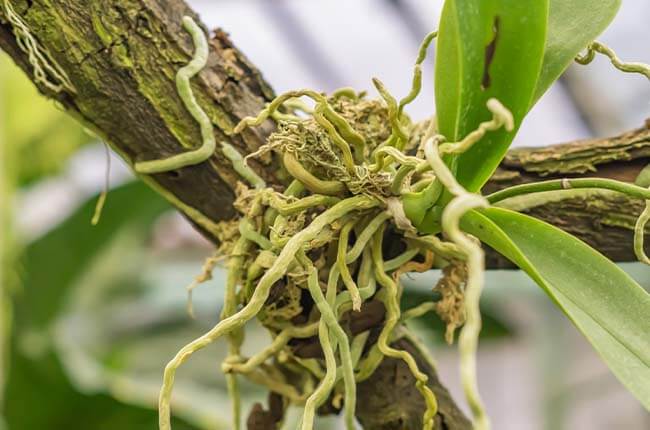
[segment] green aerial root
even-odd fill
[[[216,141],[211,120],[198,103],[191,89],[190,79],[200,72],[206,65],[209,53],[207,39],[201,27],[190,17],[186,15],[183,19],[183,27],[192,37],[195,49],[194,57],[187,65],[178,70],[176,77],[177,91],[186,108],[200,127],[202,139],[202,143],[199,148],[163,159],[136,162],[133,167],[137,174],[155,174],[198,164],[207,160],[213,155],[216,148]]]
[[[635,254],[640,261],[650,265],[650,259],[646,254],[644,248],[644,240],[645,228],[650,220],[650,190],[646,190],[623,183],[615,183],[612,181],[607,184],[610,186],[594,187],[595,188],[603,188],[621,192],[633,197],[637,197],[646,199],[646,208],[640,216],[637,221],[634,232],[634,248]],[[587,51],[584,55],[576,57],[575,61],[581,64],[586,65],[593,61],[597,52],[609,58],[613,66],[622,72],[640,74],[650,80],[650,65],[638,62],[623,62],[611,48],[597,41],[588,44]]]
[[[635,254],[640,261],[646,264],[650,265],[650,259],[645,252],[644,243],[644,238],[646,226],[650,220],[650,199],[647,199],[645,209],[639,217],[635,226],[634,242],[634,246]]]
[[[244,119],[234,130],[239,134],[245,127],[259,125],[271,116],[280,122],[280,127],[296,133],[270,138],[268,146],[243,158],[235,148],[226,143],[222,144],[223,153],[231,161],[233,168],[252,188],[239,187],[236,208],[243,214],[236,226],[225,227],[220,252],[229,256],[225,303],[220,322],[210,331],[182,348],[166,367],[159,400],[160,429],[170,429],[172,389],[176,370],[195,352],[224,336],[229,339],[229,354],[222,364],[233,403],[233,429],[242,424],[236,375],[242,375],[280,394],[289,402],[305,404],[301,428],[312,430],[317,408],[327,401],[337,408],[344,408],[346,429],[355,429],[356,384],[371,375],[385,355],[405,360],[427,404],[423,422],[426,429],[432,428],[438,402],[410,353],[389,346],[404,330],[396,328],[402,319],[399,307],[400,286],[393,280],[410,267],[421,265],[417,261],[423,253],[432,261],[431,242],[441,249],[455,245],[424,236],[419,244],[404,235],[405,250],[385,260],[381,248],[382,237],[391,223],[396,231],[406,228],[413,233],[390,189],[397,163],[406,163],[416,168],[423,160],[403,154],[410,136],[410,125],[402,109],[419,94],[421,83],[421,66],[426,48],[433,38],[431,34],[424,43],[417,64],[411,93],[398,104],[384,91],[387,108],[348,89],[341,89],[329,97],[310,90],[289,92],[272,101],[258,116]],[[377,346],[367,346],[369,331],[352,336],[339,321],[346,315],[360,311],[366,300],[376,297],[387,305],[387,320]],[[283,195],[268,187],[246,164],[246,159],[265,151],[279,152],[288,173],[295,179]],[[202,67],[201,33],[186,20],[186,28],[196,40],[197,52],[192,62],[179,75],[179,93],[203,129],[207,128],[189,90],[189,78]],[[249,359],[241,356],[244,324],[255,316],[275,335],[271,344]],[[175,157],[136,164],[139,173],[154,173],[182,167],[188,158],[193,163],[206,160],[193,151]],[[294,356],[291,344],[317,334],[325,362]],[[207,260],[203,272],[188,290],[209,278],[217,260],[216,256]],[[303,313],[300,290],[307,290],[317,312]],[[282,286],[278,304],[270,304],[271,291],[279,282]],[[280,112],[282,106],[303,112],[307,117]],[[319,273],[328,276],[326,295],[321,289]],[[289,379],[273,366],[280,366],[298,376]],[[312,110],[298,99],[305,96],[316,102]],[[298,326],[292,322],[299,314],[307,321]],[[381,128],[368,128],[365,121],[373,121]],[[381,159],[382,165],[372,167],[371,159]],[[392,135],[397,136],[396,145],[389,145]],[[406,316],[417,317],[417,310]]]
[[[425,143],[425,154],[433,171],[442,183],[455,197],[447,206],[443,212],[442,221],[443,232],[452,240],[465,255],[468,274],[465,290],[465,316],[466,320],[459,339],[459,346],[461,357],[461,379],[464,391],[474,418],[474,429],[479,430],[486,430],[490,428],[490,423],[478,390],[476,372],[476,353],[481,325],[481,317],[479,307],[479,301],[484,282],[484,254],[479,243],[462,233],[459,227],[460,220],[465,213],[472,209],[488,206],[488,202],[482,197],[468,192],[458,183],[449,169],[443,161],[437,147],[437,138],[431,137]]]
[[[309,90],[290,91],[275,98],[259,115],[243,119],[234,129],[234,134],[274,118],[277,129],[256,153],[242,154],[227,142],[220,144],[223,154],[243,180],[237,187],[235,207],[241,215],[238,221],[222,222],[215,230],[220,236],[219,254],[226,256],[228,273],[221,321],[208,332],[181,349],[165,369],[159,404],[161,430],[170,430],[172,390],[176,371],[192,354],[224,336],[228,341],[228,355],[222,364],[232,402],[233,429],[242,427],[237,376],[242,376],[280,395],[284,403],[304,406],[300,429],[313,430],[318,408],[343,410],[346,430],[356,429],[355,414],[357,384],[371,377],[386,356],[404,360],[427,407],[422,416],[423,429],[432,429],[438,409],[437,399],[428,384],[429,379],[412,354],[392,347],[398,339],[406,338],[432,370],[436,365],[422,344],[403,324],[434,310],[447,324],[446,339],[453,341],[454,330],[463,324],[459,339],[461,380],[477,430],[491,428],[477,385],[476,358],[481,321],[479,301],[484,282],[484,254],[477,240],[460,231],[460,219],[469,211],[524,194],[582,188],[604,188],[646,200],[648,204],[635,229],[635,250],[640,260],[650,263],[643,250],[643,234],[650,217],[650,189],[605,179],[569,179],[521,185],[485,197],[466,191],[442,159],[445,154],[461,154],[480,142],[487,133],[515,128],[512,113],[495,98],[486,104],[493,117],[458,142],[447,142],[444,136],[437,135],[435,118],[428,122],[428,128],[412,124],[404,109],[421,93],[422,65],[435,32],[425,38],[417,58],[410,92],[398,102],[378,79],[373,81],[382,99],[370,100],[346,87],[328,95]],[[191,93],[189,81],[204,65],[208,54],[202,30],[187,17],[183,24],[195,41],[196,53],[190,64],[180,70],[177,79],[179,95],[202,129],[203,143],[199,149],[161,160],[136,163],[138,173],[156,173],[206,161],[216,149],[211,124]],[[442,298],[401,312],[401,274],[429,270],[434,264],[443,268]],[[291,181],[282,193],[270,186],[245,163],[249,158],[270,152],[278,157]],[[383,326],[375,343],[369,345],[370,331],[352,332],[355,319],[363,313],[369,301],[382,302],[385,310]],[[241,355],[245,324],[255,316],[270,333],[273,341],[248,358]],[[594,42],[584,60],[588,62],[595,52],[605,53],[620,70],[645,73],[646,66],[620,62],[611,51]],[[434,220],[439,234],[422,235],[417,229],[429,213],[441,214]],[[205,261],[204,271],[187,290],[210,278],[217,255]],[[453,198],[443,207],[438,199],[445,193]],[[314,102],[313,109],[304,102],[303,97]]]
[[[647,64],[636,62],[625,62],[621,61],[614,51],[605,45],[597,41],[594,41],[587,46],[587,52],[583,55],[577,56],[575,61],[581,64],[586,65],[590,63],[595,59],[596,53],[599,53],[609,58],[611,62],[617,69],[626,73],[634,73],[643,75],[650,80],[650,66]]]

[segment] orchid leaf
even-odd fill
[[[435,75],[436,105],[440,132],[450,141],[458,141],[477,128],[480,123],[491,119],[491,114],[485,106],[489,98],[496,98],[511,111],[515,120],[515,129],[510,132],[503,130],[488,133],[484,138],[459,157],[457,161],[447,160],[456,171],[460,183],[470,191],[478,191],[491,175],[505,154],[532,101],[540,72],[544,55],[549,4],[547,0],[446,0],[441,17],[437,46],[437,55]]]
[[[493,207],[479,212],[471,212],[463,218],[463,228],[502,254],[528,273],[546,292],[591,343],[616,376],[645,407],[650,410],[650,317],[650,295],[618,266],[583,242],[566,232],[529,216],[505,209]]]

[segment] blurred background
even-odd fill
[[[137,181],[113,154],[107,159],[104,145],[57,109],[55,105],[39,97],[31,84],[0,52],[0,361],[0,429],[18,430],[79,428],[90,429],[120,429],[153,428],[157,418],[154,409],[163,367],[178,348],[213,325],[221,308],[223,272],[217,269],[214,279],[194,291],[195,321],[187,315],[185,286],[199,273],[212,248],[162,200]],[[614,377],[569,322],[531,281],[517,271],[490,272],[483,302],[485,323],[479,357],[479,383],[496,430],[650,429],[650,417]],[[306,87],[328,92],[347,85],[373,94],[370,78],[379,76],[396,96],[408,93],[416,51],[424,35],[435,28],[442,1],[431,0],[190,0],[209,27],[224,27],[238,47],[256,64],[277,92]],[[516,146],[540,146],[587,137],[611,135],[640,126],[650,115],[650,87],[644,78],[619,73],[600,57],[589,67],[573,66],[532,111],[517,138]],[[229,429],[229,405],[219,367],[226,346],[221,342],[196,355],[179,373],[176,391],[177,429]],[[625,60],[650,62],[650,1],[624,0],[620,15],[601,38]],[[455,347],[444,345],[442,325],[434,317],[418,321],[415,328],[432,349],[442,378],[462,406]],[[424,92],[408,111],[416,121],[431,115],[433,110],[432,54],[427,63]],[[406,306],[424,299],[439,274],[435,272],[406,279]],[[97,196],[103,187],[108,162],[110,166],[110,194],[99,226],[89,225]],[[267,334],[253,324],[248,331],[247,350],[269,342]],[[644,286],[650,289],[650,272],[636,263],[622,266]],[[266,394],[247,384],[244,388],[247,406]],[[319,421],[318,429],[338,428],[336,418]]]

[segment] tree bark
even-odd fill
[[[11,0],[14,7],[37,40],[66,72],[75,88],[74,92],[54,93],[42,85],[36,84],[42,93],[56,101],[109,144],[131,165],[137,161],[161,158],[184,151],[200,142],[199,128],[189,115],[176,93],[174,78],[177,69],[189,60],[193,49],[190,37],[180,26],[183,15],[196,16],[182,0]],[[256,150],[274,128],[271,122],[237,136],[232,135],[233,126],[244,117],[258,113],[273,96],[273,92],[260,73],[230,41],[223,31],[217,30],[211,40],[208,66],[191,82],[196,98],[214,123],[217,141],[227,141],[246,153]],[[488,186],[490,190],[541,178],[581,175],[595,169],[595,173],[632,180],[650,156],[650,133],[644,129],[614,139],[594,140],[539,150],[520,150],[511,152]],[[218,231],[216,222],[235,216],[232,206],[237,175],[219,149],[207,163],[141,178],[180,210],[207,237],[214,240]],[[573,199],[532,208],[527,211],[574,233],[618,260],[632,259],[629,225],[642,205],[617,197],[599,203],[597,212],[592,201]],[[384,415],[387,397],[376,393],[391,391],[398,375],[407,375],[396,361],[387,359],[371,379],[360,385],[360,420],[373,429],[403,428],[404,422],[394,418],[421,415],[422,405],[407,400],[418,397],[412,381],[408,382],[411,389],[393,403],[397,414]],[[441,401],[437,429],[468,429],[472,427],[439,382],[434,369],[424,366]],[[33,71],[27,56],[18,46],[11,26],[0,13],[0,45],[31,78]],[[270,184],[277,184],[277,165],[270,158],[253,166]],[[411,343],[401,341],[400,347],[413,351],[420,363],[425,362]],[[490,260],[493,267],[503,267],[505,262],[493,256]]]
[[[182,0],[122,0],[118,1],[60,0],[45,1],[11,0],[13,6],[37,41],[45,48],[68,75],[76,91],[55,93],[36,83],[41,92],[61,104],[65,110],[102,138],[131,165],[137,161],[163,158],[198,145],[201,141],[199,128],[186,109],[176,91],[174,79],[177,69],[188,62],[194,52],[191,37],[181,26],[182,16],[198,17]],[[244,117],[257,114],[275,94],[260,73],[232,43],[223,31],[217,30],[210,41],[210,54],[207,67],[191,80],[195,96],[214,124],[217,142],[227,141],[244,152],[254,151],[263,143],[272,126],[271,122],[233,137],[232,128]],[[232,204],[237,176],[219,149],[209,162],[142,178],[178,208],[207,235],[214,236],[216,232],[215,222],[235,215]],[[18,46],[11,26],[5,18],[0,24],[0,45],[31,78],[34,73],[28,57]],[[268,182],[275,183],[273,165],[258,169]]]

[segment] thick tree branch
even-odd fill
[[[29,1],[10,0],[15,10],[27,25],[31,33],[62,67],[76,89],[75,93],[64,91],[56,94],[40,84],[39,90],[57,101],[71,114],[106,141],[131,165],[136,161],[163,158],[199,145],[201,141],[198,125],[193,121],[176,92],[174,80],[176,71],[190,59],[193,49],[191,38],[180,26],[183,15],[196,16],[183,1],[155,0],[92,1],[80,0]],[[263,142],[272,125],[247,131],[241,135],[231,136],[232,127],[243,118],[257,113],[274,94],[259,72],[230,41],[224,32],[217,31],[211,41],[208,65],[192,82],[193,90],[199,102],[214,123],[217,142],[226,140],[244,152],[257,149]],[[233,216],[232,202],[234,195],[232,191],[237,177],[219,150],[209,162],[143,178],[205,232],[214,237],[216,221]],[[26,53],[18,48],[11,25],[5,19],[0,19],[0,45],[30,77],[33,72]],[[273,184],[274,167],[261,172]]]

